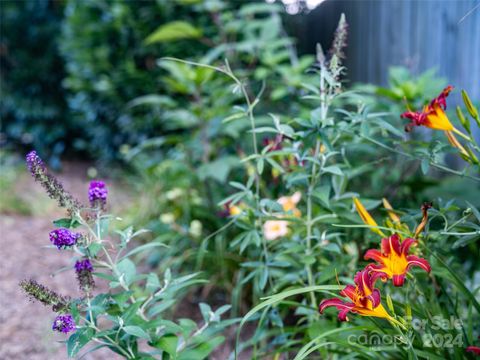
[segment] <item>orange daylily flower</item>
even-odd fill
[[[348,321],[347,314],[350,312],[356,313],[362,316],[368,316],[384,318],[393,320],[381,303],[380,291],[374,288],[375,281],[381,278],[386,278],[387,275],[380,272],[371,272],[368,268],[356,273],[354,280],[355,285],[347,285],[340,293],[341,296],[349,298],[350,301],[344,301],[338,298],[325,299],[320,303],[319,308],[321,314],[327,307],[334,306],[339,310],[338,319],[341,321]]]
[[[408,238],[400,243],[400,238],[398,234],[394,234],[387,238],[383,238],[381,244],[381,251],[375,249],[371,249],[366,252],[364,257],[365,261],[370,259],[375,260],[378,264],[371,264],[366,267],[373,272],[379,272],[384,275],[393,280],[394,286],[402,286],[404,283],[405,277],[410,267],[415,266],[420,267],[427,272],[431,272],[431,267],[427,260],[418,257],[414,255],[407,255],[411,246],[417,244],[416,240],[412,238]]]
[[[456,131],[455,129],[449,120],[445,112],[446,108],[446,98],[453,89],[453,86],[449,85],[435,98],[429,103],[431,104],[425,106],[422,111],[408,111],[401,114],[401,118],[407,118],[411,120],[411,123],[406,125],[405,130],[410,131],[413,126],[425,126],[435,130]]]

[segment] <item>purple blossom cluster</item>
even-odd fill
[[[98,206],[98,204],[103,208],[106,204],[108,191],[104,182],[102,181],[95,180],[90,182],[89,190],[88,194],[89,196],[89,200],[92,207]]]
[[[77,241],[81,236],[81,234],[75,233],[65,228],[60,228],[52,231],[49,234],[50,241],[59,249],[69,247],[76,245]]]
[[[75,266],[75,271],[78,273],[83,271],[87,271],[91,272],[93,271],[93,267],[90,260],[88,259],[82,259],[84,260],[80,260],[76,261]]]
[[[61,332],[65,334],[75,330],[75,322],[71,314],[67,314],[63,315],[58,315],[55,319],[51,328],[55,331]]]
[[[88,258],[84,258],[84,259],[76,261],[75,265],[75,269],[80,289],[88,293],[92,289],[93,289],[95,285],[94,280],[92,274],[93,270],[93,266],[91,262]]]
[[[32,151],[26,155],[26,159],[27,167],[34,177],[36,175],[34,174],[40,170],[46,171],[45,166],[42,160],[38,155],[36,151]]]

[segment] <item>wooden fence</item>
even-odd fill
[[[319,42],[328,47],[341,12],[345,13],[350,27],[347,65],[350,80],[386,85],[388,77],[388,66],[401,65],[409,67],[416,74],[431,68],[437,68],[440,76],[447,78],[449,82],[458,88],[466,89],[473,99],[480,100],[480,0],[362,0],[326,0],[310,13],[296,19],[297,36],[300,40],[299,48],[306,52],[314,52],[315,44]],[[457,94],[455,102],[460,99]]]

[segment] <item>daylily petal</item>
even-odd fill
[[[353,301],[356,295],[355,292],[355,286],[351,285],[347,285],[340,293],[341,296],[347,297],[351,299]]]
[[[446,130],[448,131],[453,130],[453,126],[449,120],[445,112],[439,104],[435,103],[431,108],[429,113],[426,116],[424,125],[432,129],[439,130]]]
[[[407,255],[411,246],[417,244],[417,242],[415,239],[411,238],[406,238],[402,243],[400,249],[400,253],[404,255]]]
[[[372,303],[372,307],[375,308],[380,304],[381,300],[381,295],[379,290],[378,289],[374,289],[371,296],[369,298],[371,299]]]
[[[365,260],[369,260],[371,259],[376,261],[380,263],[383,263],[383,256],[382,254],[379,250],[375,249],[370,249],[365,253],[364,258]]]
[[[367,316],[378,317],[382,318],[391,319],[391,317],[387,312],[383,306],[382,304],[381,304],[376,307],[377,308],[371,309],[355,306],[351,311],[359,314],[363,316]]]
[[[469,346],[466,348],[466,352],[470,352],[478,356],[480,356],[480,347],[473,346]]]
[[[382,249],[382,253],[386,255],[390,255],[393,251],[398,255],[402,254],[401,253],[400,251],[399,238],[398,234],[393,234],[393,235],[387,238],[383,238],[381,244]]]
[[[431,271],[431,267],[428,261],[422,258],[420,258],[414,255],[409,255],[408,257],[407,255],[408,267],[409,268],[413,266],[417,266],[420,267],[424,270],[429,273]]]
[[[333,299],[327,299],[322,301],[319,306],[319,312],[322,313],[328,307],[334,306],[335,307],[340,311],[338,315],[338,319],[341,321],[346,321],[347,319],[347,313],[351,311],[355,305],[352,303],[347,302],[343,302],[342,300],[335,298],[331,298]]]
[[[404,274],[399,274],[393,275],[392,279],[393,285],[399,287],[399,286],[403,286],[406,274],[407,273],[402,273]]]

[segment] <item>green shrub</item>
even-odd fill
[[[59,53],[58,35],[60,31],[64,7],[62,2],[44,0],[0,2],[0,18],[1,40],[0,68],[2,75],[1,88],[0,115],[2,119],[2,130],[5,134],[8,143],[25,147],[35,147],[40,152],[50,157],[53,166],[59,166],[59,157],[66,148],[71,148],[69,143],[78,133],[78,128],[70,117],[63,93],[62,82],[65,74],[63,61]]]

